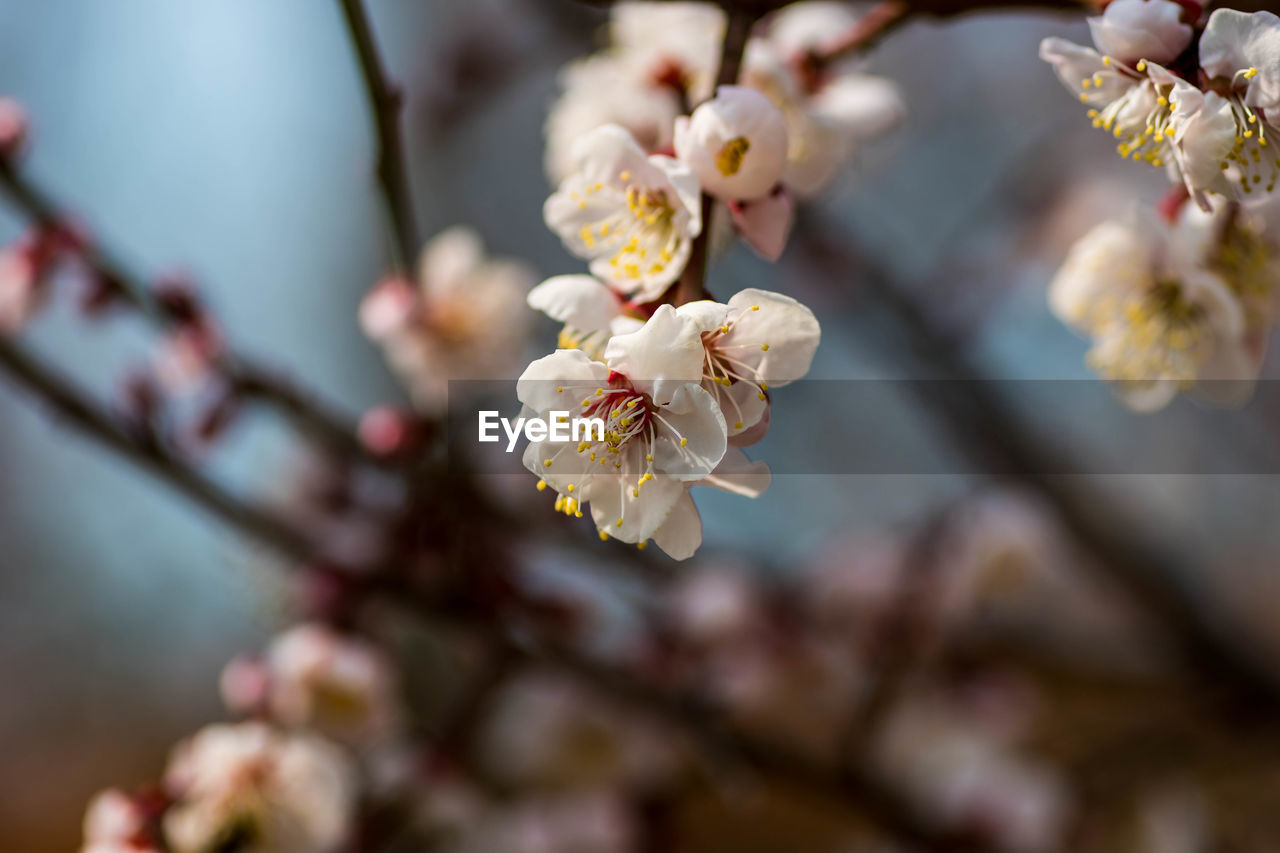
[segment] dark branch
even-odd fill
[[[397,268],[406,273],[411,270],[420,244],[414,217],[412,198],[399,126],[402,103],[401,90],[390,82],[384,71],[368,17],[360,0],[340,0],[346,22],[359,62],[362,77],[376,124],[377,146],[375,171],[382,191],[393,236],[393,245]]]
[[[244,357],[227,352],[217,357],[214,366],[237,392],[246,397],[261,400],[276,407],[335,452],[355,458],[369,458],[356,438],[354,426],[343,416],[294,387],[272,370]],[[78,246],[77,251],[96,277],[96,283],[111,297],[132,308],[163,329],[176,330],[187,320],[136,280],[104,250],[90,243]],[[13,202],[36,224],[45,229],[65,229],[72,220],[43,190],[17,169],[12,161],[0,157],[0,183]]]

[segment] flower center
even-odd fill
[[[1271,193],[1276,184],[1277,175],[1280,171],[1280,159],[1266,136],[1266,123],[1259,119],[1258,113],[1246,105],[1241,94],[1232,94],[1227,98],[1236,126],[1236,134],[1233,146],[1219,166],[1225,172],[1234,165],[1242,192],[1249,194],[1256,189]],[[1242,73],[1247,80],[1250,71],[1256,74],[1256,68]]]
[[[1205,313],[1202,307],[1186,299],[1179,281],[1160,280],[1145,292],[1118,305],[1118,314],[1104,330],[1099,345],[1087,355],[1090,366],[1109,379],[1121,381],[1150,381],[1158,379],[1174,379],[1184,389],[1192,384],[1209,354],[1209,340],[1204,328]]]
[[[736,175],[740,169],[744,158],[750,147],[750,141],[744,136],[739,136],[725,143],[715,157],[716,166],[721,175],[727,177]]]

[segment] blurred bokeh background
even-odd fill
[[[379,207],[370,182],[371,122],[336,3],[307,0],[115,0],[0,0],[0,92],[24,102],[33,120],[29,169],[131,267],[152,276],[176,270],[191,275],[236,342],[352,413],[404,396],[356,325],[355,308],[386,262]],[[6,850],[69,850],[76,844],[85,799],[107,783],[134,784],[155,776],[171,743],[221,713],[216,687],[219,668],[237,651],[256,646],[281,623],[280,595],[264,556],[141,473],[56,426],[29,399],[0,382],[0,837]],[[1051,33],[1086,40],[1084,22],[1059,15],[1022,13],[910,24],[873,53],[870,68],[899,82],[911,113],[903,129],[870,147],[826,207],[884,267],[921,286],[994,375],[1029,380],[1084,380],[1083,345],[1047,313],[1044,287],[1067,247],[1095,221],[1163,193],[1164,176],[1116,158],[1036,56],[1038,40]],[[389,67],[407,90],[405,121],[418,214],[426,235],[458,222],[473,225],[495,253],[525,258],[546,275],[579,269],[543,225],[542,125],[560,65],[593,49],[602,15],[568,0],[486,0],[468,3],[373,0],[370,11]],[[838,534],[899,522],[971,484],[961,467],[949,474],[945,444],[927,474],[821,476],[821,446],[810,437],[854,424],[868,455],[883,441],[930,446],[934,429],[906,396],[868,413],[827,395],[779,412],[760,452],[780,474],[764,498],[700,495],[710,546],[751,549],[785,570]],[[1146,520],[1209,569],[1201,583],[1239,608],[1241,621],[1273,632],[1276,477],[1166,475],[1097,477],[1141,507]],[[794,250],[775,268],[737,250],[712,273],[711,290],[726,296],[744,285],[780,290],[807,300],[823,321],[825,337],[811,376],[822,379],[904,377],[875,306],[860,299],[855,278],[843,290],[806,280]],[[126,320],[92,328],[64,306],[41,318],[28,334],[31,343],[110,396],[122,372],[149,357],[145,335]],[[294,450],[287,433],[260,414],[238,428],[207,460],[215,471],[244,490],[280,491]],[[1101,389],[1077,390],[1072,424],[1041,424],[1080,452],[1123,452],[1126,430],[1137,423]],[[1261,453],[1274,472],[1274,441],[1264,428],[1244,450],[1197,441],[1206,420],[1193,404],[1179,401],[1159,422],[1173,449],[1200,454],[1208,470],[1244,471],[1234,452]],[[21,224],[4,209],[0,237],[12,240]]]

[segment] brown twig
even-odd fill
[[[678,305],[707,298],[705,283],[710,239],[712,231],[711,220],[715,207],[713,197],[703,191],[700,202],[702,230],[694,240],[688,262],[674,289],[674,301]],[[727,16],[726,29],[714,87],[733,84],[738,81],[742,59],[757,15],[734,6],[726,7]]]
[[[412,268],[420,243],[414,216],[412,197],[399,126],[403,98],[400,89],[391,83],[384,70],[369,21],[361,0],[340,0],[349,33],[358,58],[362,78],[371,107],[376,128],[377,144],[375,170],[385,203],[393,239],[392,243],[397,267],[407,274]]]
[[[9,338],[0,335],[0,367],[29,392],[45,402],[54,413],[88,437],[162,479],[201,507],[230,525],[288,557],[308,562],[315,555],[311,543],[287,523],[263,508],[254,507],[203,477],[170,453],[155,439],[137,434],[123,423],[94,404],[69,381],[25,352]]]
[[[277,408],[334,451],[353,458],[371,459],[356,439],[354,425],[331,408],[294,387],[272,370],[242,356],[225,352],[215,358],[214,365],[233,389],[245,397],[259,399]],[[137,281],[104,250],[84,241],[77,241],[77,252],[96,277],[96,283],[111,297],[132,308],[163,329],[174,330],[181,327],[187,318],[173,312],[168,304],[156,298],[151,290]],[[48,229],[65,229],[72,220],[54,201],[9,159],[0,157],[0,184],[11,199],[35,224]]]

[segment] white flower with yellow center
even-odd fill
[[[1246,341],[1246,313],[1239,297],[1220,273],[1208,266],[1204,251],[1212,242],[1172,228],[1159,219],[1135,219],[1105,222],[1086,235],[1072,249],[1050,288],[1050,303],[1058,317],[1094,340],[1086,361],[1104,378],[1115,383],[1117,392],[1128,406],[1146,412],[1164,407],[1178,392],[1195,388],[1203,395],[1227,404],[1247,395],[1259,368],[1259,360]]]
[[[674,140],[676,155],[697,174],[704,191],[724,200],[750,200],[765,196],[777,185],[787,164],[787,129],[783,114],[764,94],[753,89],[736,86],[720,86],[714,98],[698,106],[690,117],[681,117],[676,121]]]
[[[594,522],[603,535],[639,544],[653,537],[663,549],[677,557],[689,556],[697,546],[683,527],[674,538],[660,532],[689,484],[709,477],[725,455],[727,440],[724,418],[713,397],[700,386],[704,353],[699,331],[692,322],[664,304],[640,330],[610,339],[602,362],[593,360],[580,350],[559,350],[532,363],[517,383],[517,394],[525,407],[550,422],[553,412],[569,412],[573,418],[600,418],[605,424],[603,440],[595,433],[578,442],[531,441],[523,458],[527,468],[540,476],[539,489],[550,486],[558,493],[557,508],[576,516],[589,504]]]
[[[574,255],[591,260],[590,271],[640,303],[658,299],[682,272],[688,260],[693,240],[701,231],[700,189],[697,177],[688,166],[669,156],[647,155],[624,128],[608,124],[579,139],[574,148],[575,170],[546,202],[543,215],[547,223]]]
[[[282,732],[259,722],[208,726],[176,749],[165,774],[165,787],[176,800],[163,819],[167,849],[177,853],[206,853],[213,850],[234,850],[240,853],[324,853],[339,849],[348,839],[353,820],[356,795],[354,767],[339,748],[314,736]]]
[[[1213,12],[1199,43],[1199,57],[1207,81],[1203,159],[1210,170],[1215,163],[1227,179],[1213,188],[1232,198],[1239,198],[1273,190],[1280,175],[1280,131],[1274,122],[1280,121],[1280,18],[1269,12],[1244,13],[1223,9]]]
[[[724,414],[730,437],[740,435],[760,423],[769,404],[768,390],[802,378],[808,371],[820,339],[820,326],[812,312],[798,301],[781,294],[748,288],[738,293],[725,304],[708,301],[693,302],[680,307],[677,312],[693,321],[700,332],[704,349],[703,387],[714,395]]]
[[[625,301],[599,279],[588,275],[562,275],[549,278],[531,290],[527,298],[528,305],[565,324],[558,338],[558,349],[580,349],[595,360],[601,360],[607,343],[614,334],[624,334],[638,330],[643,324],[643,320],[627,315]]]
[[[700,2],[645,2],[641,0],[625,0],[615,4],[611,10],[608,30],[610,41],[627,61],[651,77],[665,77],[683,89],[688,103],[697,103],[710,96],[726,25],[725,13],[715,4]]]

